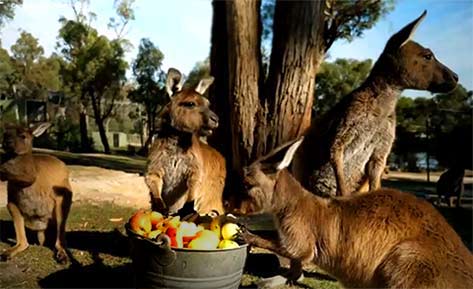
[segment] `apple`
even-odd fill
[[[131,229],[137,233],[143,236],[147,235],[151,230],[151,221],[149,212],[142,210],[141,210],[137,212],[130,218],[129,223]]]
[[[221,240],[218,245],[218,248],[221,249],[226,249],[237,248],[240,246],[235,241],[229,240]]]
[[[154,230],[150,232],[149,232],[147,237],[151,239],[155,239],[163,232],[160,230]]]
[[[194,239],[188,244],[188,248],[195,249],[211,250],[216,249],[220,241],[216,233],[212,231],[208,230],[204,230],[199,232],[198,232],[195,239]]]
[[[171,242],[170,246],[176,248],[183,248],[183,242],[182,233],[181,235],[178,229],[172,226],[169,226],[166,231],[166,235],[170,238]]]
[[[239,227],[237,224],[233,223],[228,223],[224,224],[221,230],[221,234],[223,239],[226,240],[233,240],[236,238],[239,231]]]
[[[155,227],[161,222],[164,220],[164,216],[160,213],[155,211],[152,211],[150,214],[150,218],[152,226]]]

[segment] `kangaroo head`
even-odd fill
[[[412,89],[427,90],[434,93],[451,91],[456,87],[458,80],[458,76],[446,66],[437,60],[432,51],[411,40],[415,31],[427,14],[425,10],[420,17],[407,25],[389,39],[383,52],[373,68],[373,73],[382,75],[389,81],[403,89]]]
[[[296,151],[302,142],[304,138],[299,138],[283,145],[275,149],[265,156],[257,160],[243,169],[243,178],[242,182],[244,191],[240,198],[231,199],[231,202],[227,202],[227,210],[239,214],[253,214],[266,213],[271,211],[274,204],[275,187],[281,172],[289,166],[293,158]]]
[[[213,130],[218,127],[218,117],[209,107],[209,101],[203,95],[207,89],[214,81],[213,77],[202,79],[194,89],[182,89],[182,74],[176,69],[170,68],[167,75],[166,88],[171,100],[165,107],[161,115],[162,119],[175,129],[179,131],[196,134],[200,136],[207,136],[211,134]]]
[[[22,126],[9,125],[5,127],[5,130],[3,136],[3,148],[7,154],[12,155],[21,155],[33,152],[32,149],[33,138],[39,136],[45,132],[51,125],[50,123],[46,122],[35,125],[31,128],[26,128]]]

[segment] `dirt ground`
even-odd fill
[[[137,208],[144,208],[149,206],[149,195],[147,187],[142,176],[137,173],[127,173],[122,171],[107,169],[91,166],[79,166],[74,165],[68,166],[70,170],[70,178],[73,191],[73,201],[89,201],[93,203],[100,202],[110,202],[121,206]],[[2,182],[0,185],[0,207],[4,207],[7,201],[6,192],[6,183]]]
[[[99,167],[91,166],[69,165],[71,183],[74,195],[73,200],[76,201],[106,202],[110,202],[124,207],[143,208],[149,207],[149,196],[147,187],[142,176],[137,173],[129,173],[119,170],[107,169]],[[426,181],[426,173],[390,172],[385,177],[386,182],[406,180],[423,182],[421,181]],[[4,207],[7,201],[6,194],[6,183],[0,181],[0,207]],[[440,172],[433,172],[429,178],[433,186],[440,176]],[[465,178],[465,185],[473,184],[473,177],[469,176]],[[424,183],[425,193],[434,193],[433,188],[426,188]]]

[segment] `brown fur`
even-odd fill
[[[55,226],[56,232],[56,237],[55,247],[57,251],[56,257],[59,262],[64,263],[68,260],[65,244],[65,232],[66,222],[72,201],[72,192],[69,180],[69,173],[65,164],[55,157],[47,155],[32,155],[32,144],[33,134],[41,134],[49,124],[43,124],[35,129],[26,129],[22,127],[10,127],[6,129],[3,139],[3,147],[5,151],[4,161],[0,167],[0,179],[7,182],[8,201],[7,206],[13,220],[17,242],[15,246],[5,251],[2,255],[2,259],[8,259],[27,248],[28,244],[25,231],[25,226],[38,232],[38,240],[41,245],[45,242],[45,230],[51,225]]]
[[[148,159],[146,175],[146,182],[150,190],[152,208],[161,211],[176,212],[183,207],[185,203],[194,201],[194,209],[201,214],[206,214],[213,210],[223,213],[222,195],[226,174],[225,160],[220,153],[202,141],[199,137],[209,135],[218,125],[218,117],[209,108],[209,101],[201,95],[210,84],[212,80],[202,80],[196,89],[186,89],[181,91],[175,87],[180,81],[181,75],[175,70],[171,70],[168,74],[168,91],[176,93],[160,114],[161,127],[157,138],[152,145]]]
[[[381,182],[381,176],[395,137],[396,115],[395,109],[398,97],[403,89],[415,89],[428,90],[432,92],[446,92],[451,90],[456,86],[458,79],[457,75],[438,61],[430,50],[409,39],[417,26],[426,14],[423,15],[392,36],[373,68],[367,80],[357,89],[347,96],[328,113],[313,124],[306,134],[305,140],[294,161],[293,172],[297,179],[308,189],[316,194],[341,195],[346,195],[360,190],[361,186],[368,180],[370,190],[379,189]]]
[[[290,258],[293,264],[290,278],[297,279],[301,272],[301,262],[312,262],[331,275],[348,288],[469,288],[473,282],[473,256],[443,217],[427,202],[409,194],[390,189],[383,189],[349,197],[333,197],[323,198],[315,195],[304,189],[300,184],[285,168],[293,157],[287,148],[297,148],[300,142],[284,146],[276,153],[253,163],[244,170],[244,181],[249,195],[237,205],[236,213],[252,214],[265,212],[274,215],[279,235],[279,241],[266,240],[247,232],[242,233],[248,243],[272,250],[281,255]]]

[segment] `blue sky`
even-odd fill
[[[398,0],[394,11],[388,14],[371,29],[365,32],[363,36],[350,43],[342,40],[335,43],[329,52],[329,61],[338,58],[375,59],[379,56],[388,38],[406,24],[420,15],[425,8],[428,12],[426,18],[415,34],[414,40],[427,47],[431,48],[439,60],[459,74],[460,82],[469,89],[473,89],[473,0]],[[127,53],[127,58],[130,62],[135,57],[140,38],[149,37],[165,55],[163,66],[166,69],[172,65],[185,73],[189,72],[197,61],[201,61],[208,56],[210,48],[210,31],[212,16],[211,0],[136,0],[136,19],[131,25],[126,36],[135,47]],[[47,55],[55,50],[56,37],[59,26],[58,20],[60,16],[72,17],[72,11],[66,0],[24,0],[24,4],[16,9],[16,17],[1,30],[2,45],[8,49],[16,40],[22,28],[38,38]],[[114,15],[113,0],[91,0],[90,9],[99,16],[94,25],[103,34],[113,37],[113,32],[107,29],[108,18]],[[407,91],[403,94],[414,96],[419,95],[429,95],[425,92],[417,92]]]

